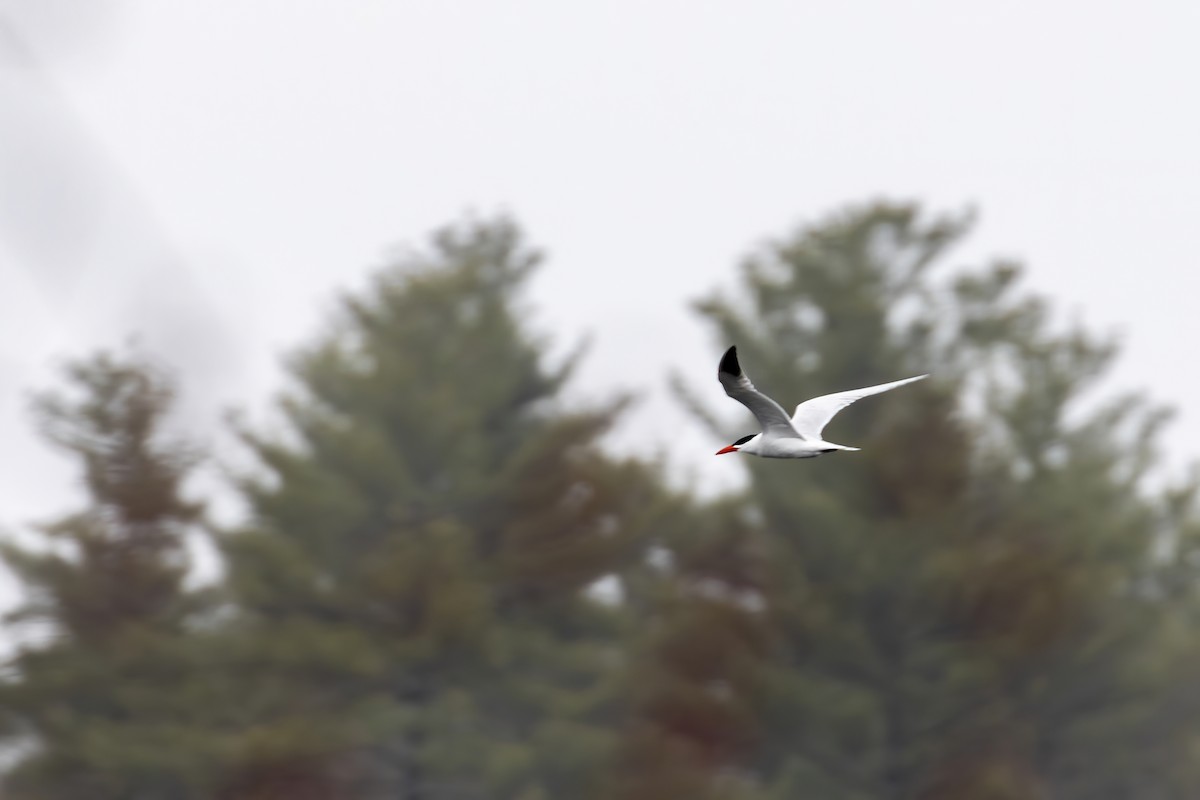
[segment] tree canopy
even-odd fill
[[[769,242],[747,256],[730,286],[695,304],[717,354],[732,343],[758,387],[783,403],[928,372],[934,377],[843,410],[829,427],[830,438],[863,449],[807,462],[731,457],[746,484],[719,497],[672,489],[661,464],[617,458],[602,443],[627,406],[623,396],[583,405],[563,393],[582,350],[555,363],[549,340],[531,327],[524,292],[542,259],[511,220],[467,221],[441,229],[341,299],[326,328],[294,353],[274,421],[234,423],[254,462],[230,481],[248,511],[239,523],[213,531],[223,572],[202,591],[188,585],[187,537],[203,526],[203,501],[184,490],[197,452],[168,433],[173,387],[164,370],[135,355],[100,354],[69,366],[64,387],[39,396],[36,415],[48,439],[80,464],[86,505],[2,549],[29,600],[8,622],[27,626],[0,684],[1,730],[11,749],[6,798],[121,798],[521,800],[685,797],[706,800],[1180,799],[1198,795],[1195,659],[1199,614],[1196,485],[1163,479],[1158,438],[1170,414],[1139,394],[1105,395],[1099,384],[1119,352],[1114,340],[1060,320],[1009,261],[951,270],[949,254],[971,229],[970,216],[931,216],[915,205],[883,202],[848,208]],[[722,443],[754,429],[750,415],[718,395],[682,386],[680,398]]]
[[[730,683],[759,743],[729,760],[758,796],[848,798],[1171,797],[1163,753],[1186,738],[1163,717],[1164,673],[1185,684],[1187,672],[1165,642],[1179,608],[1162,598],[1163,548],[1186,533],[1164,513],[1171,503],[1195,499],[1192,486],[1162,495],[1145,489],[1166,412],[1133,395],[1085,405],[1089,391],[1115,357],[1115,344],[1079,328],[1056,326],[1046,301],[1019,289],[1019,268],[1006,262],[954,275],[939,264],[970,226],[967,218],[926,218],[916,206],[882,203],[848,210],[763,248],[743,264],[739,294],[722,292],[696,306],[721,343],[737,342],[741,360],[764,392],[787,401],[931,371],[935,378],[859,404],[837,416],[832,439],[862,447],[864,452],[797,464],[750,460],[742,526],[729,526],[720,552],[742,556],[703,561],[699,578],[722,585],[734,608],[751,572],[756,603],[741,615],[754,620],[768,644],[739,669],[753,677]]]
[[[163,428],[174,392],[164,370],[141,357],[101,354],[69,364],[65,371],[69,390],[40,394],[36,404],[37,417],[47,438],[80,462],[87,499],[85,507],[41,528],[41,547],[5,542],[0,553],[24,586],[29,601],[9,616],[9,622],[34,628],[9,665],[16,677],[0,685],[0,710],[8,721],[7,731],[29,750],[8,775],[4,796],[21,798],[138,797],[190,797],[189,779],[196,764],[166,749],[190,736],[189,722],[177,715],[192,654],[189,626],[204,606],[203,594],[188,590],[184,581],[188,566],[185,538],[201,518],[202,505],[187,498],[182,489],[196,454],[187,444],[165,438]]]

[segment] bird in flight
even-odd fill
[[[719,363],[718,378],[728,396],[745,405],[755,416],[763,429],[761,433],[745,436],[718,451],[716,455],[737,452],[771,458],[811,458],[837,451],[856,451],[860,449],[822,440],[822,431],[838,412],[861,398],[885,392],[929,376],[923,375],[865,388],[855,389],[817,397],[799,404],[791,419],[776,401],[757,390],[740,367],[735,346],[730,346]]]

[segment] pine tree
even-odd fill
[[[767,247],[744,264],[742,300],[723,294],[698,305],[723,347],[736,342],[742,362],[762,390],[786,402],[931,371],[935,379],[842,412],[830,428],[832,438],[864,449],[805,463],[742,459],[751,481],[741,500],[745,519],[728,530],[729,554],[707,580],[735,588],[750,567],[757,571],[762,610],[754,612],[768,646],[753,648],[730,704],[743,709],[758,738],[714,777],[738,775],[740,797],[902,798],[1171,797],[1156,771],[1179,729],[1147,745],[1136,735],[1162,719],[1157,709],[1180,672],[1162,668],[1164,607],[1151,589],[1161,578],[1152,556],[1162,533],[1163,501],[1142,489],[1164,413],[1133,396],[1087,410],[1079,402],[1116,354],[1113,345],[1080,329],[1055,329],[1046,302],[1017,292],[1018,269],[1008,263],[946,281],[932,269],[969,227],[968,218],[925,221],[914,206],[880,204],[847,212]],[[720,437],[751,432],[756,423],[743,412],[741,427]]]
[[[625,632],[632,653],[626,681],[623,747],[605,796],[625,800],[684,797],[700,800],[730,800],[744,796],[747,787],[737,768],[763,743],[763,731],[750,701],[758,691],[758,661],[768,655],[773,635],[760,613],[766,569],[754,529],[733,502],[717,502],[698,508],[689,497],[667,525],[660,528],[655,558],[628,573],[630,610],[636,623]]]
[[[196,765],[170,749],[191,736],[181,712],[186,702],[183,679],[188,669],[187,628],[201,597],[187,590],[185,536],[199,520],[202,507],[184,497],[182,486],[196,458],[189,448],[164,438],[163,427],[174,393],[164,372],[144,360],[103,354],[71,364],[65,373],[74,391],[40,395],[36,408],[47,438],[82,463],[87,507],[41,529],[42,539],[35,547],[6,543],[1,553],[30,598],[9,620],[35,625],[9,665],[9,678],[0,687],[0,710],[8,721],[6,729],[23,754],[4,782],[4,797],[51,799],[156,798],[200,797],[194,777]]]
[[[244,438],[270,473],[242,483],[254,515],[249,525],[222,537],[243,638],[234,658],[252,685],[254,730],[240,745],[226,797],[277,797],[276,785],[304,784],[312,797],[513,798],[587,797],[614,746],[615,686],[621,673],[620,610],[593,597],[589,587],[639,558],[650,531],[668,506],[651,471],[640,464],[615,462],[597,448],[597,439],[617,416],[623,403],[567,413],[557,398],[574,362],[548,370],[544,344],[526,332],[518,297],[539,258],[524,246],[515,225],[502,221],[455,226],[435,234],[429,251],[410,255],[377,276],[366,291],[346,298],[333,331],[293,361],[295,388],[281,405],[288,426],[276,436],[246,430]]]

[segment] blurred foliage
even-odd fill
[[[537,262],[511,223],[467,225],[437,233],[428,253],[415,254],[378,276],[366,293],[346,298],[334,330],[291,362],[297,387],[281,404],[288,423],[285,436],[244,431],[245,440],[269,470],[240,483],[255,512],[249,526],[223,535],[230,589],[245,642],[237,648],[257,705],[258,741],[246,749],[247,775],[263,771],[256,747],[272,759],[320,764],[330,797],[586,797],[615,742],[613,725],[622,648],[620,610],[588,593],[593,583],[638,562],[654,528],[673,507],[650,468],[604,456],[595,443],[624,405],[620,399],[593,409],[564,409],[557,397],[575,362],[550,367],[543,346],[521,326],[520,291]],[[307,742],[315,751],[290,753],[275,737],[314,720],[323,722]],[[257,788],[241,788],[236,796],[259,797]]]
[[[1195,522],[1170,510],[1195,503],[1193,484],[1156,494],[1145,487],[1165,413],[1135,395],[1099,403],[1086,395],[1114,358],[1115,345],[1078,328],[1056,328],[1044,300],[1019,291],[1019,268],[1003,263],[966,275],[949,275],[938,264],[969,228],[969,218],[925,219],[915,206],[882,204],[852,209],[765,247],[744,263],[739,293],[721,292],[696,306],[722,345],[736,341],[741,362],[765,392],[787,401],[932,371],[935,378],[841,413],[826,435],[863,448],[866,458],[836,455],[814,463],[751,460],[740,525],[726,525],[708,545],[722,556],[703,559],[678,577],[721,586],[735,598],[753,573],[756,603],[742,612],[768,642],[736,682],[725,677],[726,701],[752,720],[758,743],[721,766],[748,776],[745,796],[771,798],[1099,798],[1196,796],[1195,777],[1179,775],[1195,737],[1195,724],[1171,706],[1197,689],[1186,655],[1170,643],[1193,601],[1167,595],[1171,566],[1194,549]]]
[[[202,512],[182,492],[195,452],[161,433],[173,394],[161,370],[135,357],[97,356],[68,368],[70,391],[43,395],[37,406],[46,436],[80,461],[88,506],[41,531],[37,545],[3,547],[30,600],[10,622],[30,626],[0,685],[0,711],[11,752],[5,798],[414,798],[791,800],[1080,798],[1172,800],[1200,796],[1196,677],[1200,516],[1194,482],[1153,489],[1164,411],[1134,394],[1105,399],[1093,391],[1118,351],[1114,342],[1056,321],[1047,302],[1021,289],[1019,267],[1006,263],[952,275],[946,253],[969,232],[969,217],[927,219],[915,205],[877,204],[850,209],[763,247],[743,264],[738,285],[696,305],[720,349],[733,342],[758,386],[784,402],[932,371],[934,378],[842,412],[828,435],[865,451],[797,462],[744,459],[746,489],[715,499],[672,492],[657,465],[613,458],[598,443],[625,407],[622,398],[583,408],[561,397],[579,353],[558,364],[525,322],[522,293],[539,260],[509,220],[450,226],[342,301],[329,329],[290,360],[291,388],[279,400],[280,425],[234,425],[260,466],[234,480],[250,511],[242,525],[213,533],[226,568],[217,586],[188,590],[185,545]],[[714,398],[716,381],[702,392],[682,386],[680,399],[725,442],[754,428],[750,415]]]
[[[125,359],[102,353],[65,369],[70,391],[46,393],[37,399],[36,412],[48,439],[80,460],[88,502],[81,510],[41,529],[44,541],[36,547],[4,542],[0,553],[27,589],[28,602],[9,616],[8,622],[34,629],[37,643],[19,650],[9,667],[11,679],[0,685],[0,710],[11,738],[36,744],[7,776],[5,798],[195,797],[190,781],[205,768],[186,748],[173,752],[171,745],[191,739],[188,695],[202,693],[188,682],[199,675],[190,628],[207,608],[206,594],[185,589],[187,565],[184,536],[199,519],[202,507],[183,498],[180,488],[196,458],[186,445],[164,439],[161,431],[174,394],[168,376],[154,365],[133,355]]]

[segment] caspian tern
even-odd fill
[[[728,396],[745,405],[755,416],[763,429],[762,433],[746,436],[717,451],[716,455],[737,452],[771,458],[811,458],[837,451],[856,451],[860,449],[822,440],[822,431],[838,412],[861,398],[885,392],[929,376],[922,375],[879,385],[821,396],[799,403],[791,419],[776,401],[757,390],[742,370],[737,359],[736,346],[731,346],[720,360],[718,378]]]

